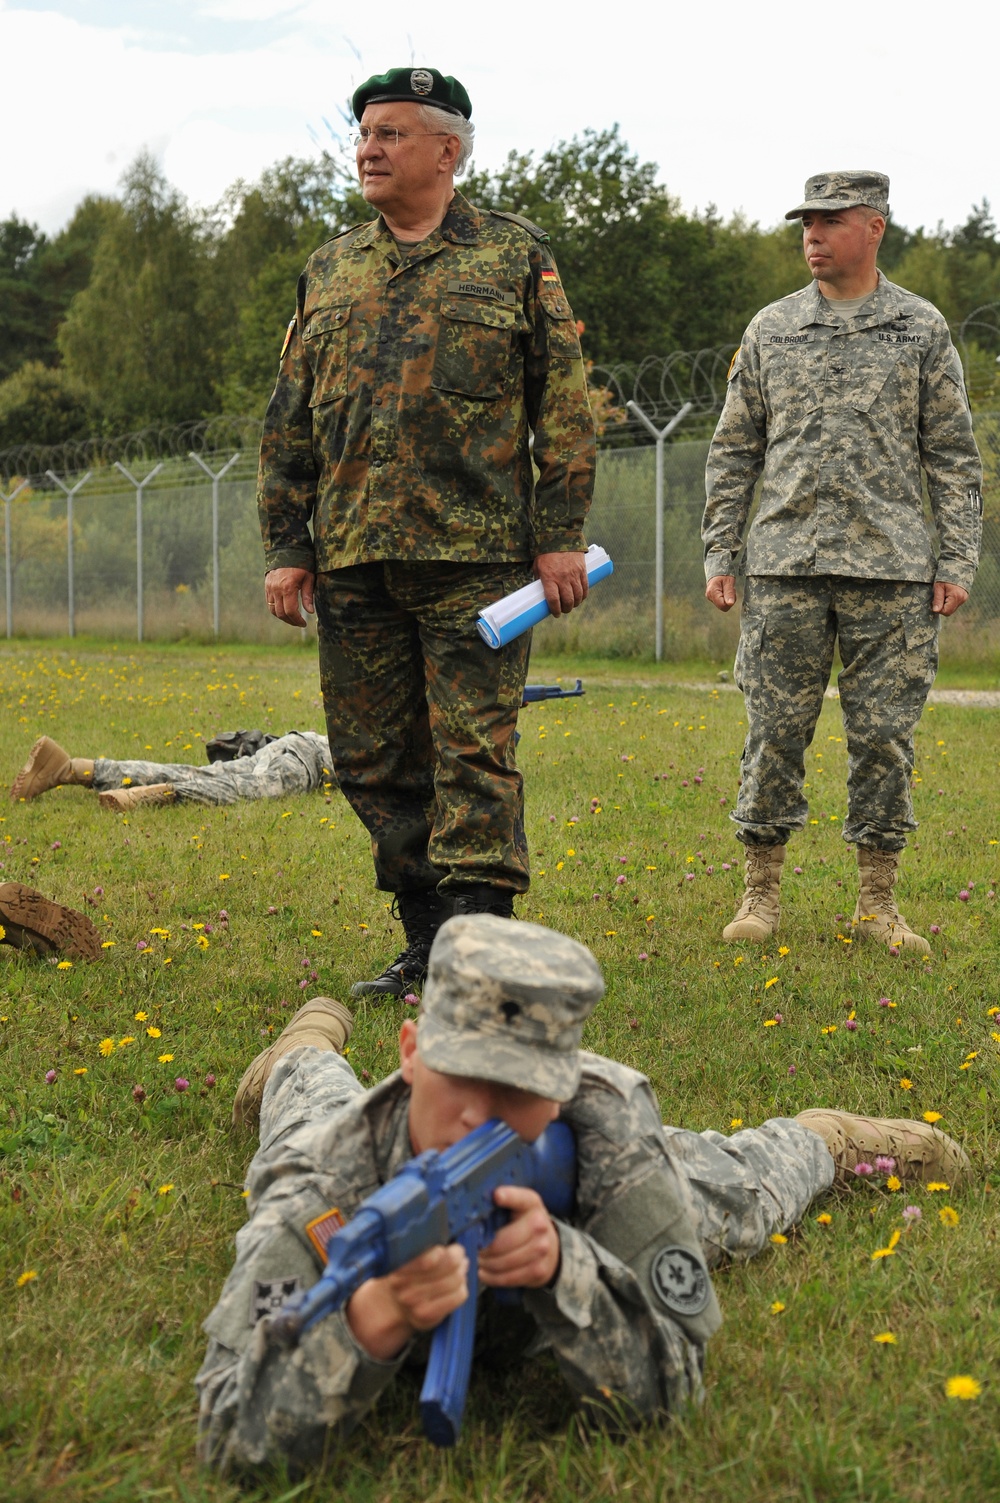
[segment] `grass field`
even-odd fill
[[[301,1486],[275,1480],[251,1499],[673,1500],[696,1503],[979,1503],[999,1495],[996,1102],[1000,990],[995,887],[1000,873],[997,710],[930,708],[919,732],[915,801],[922,826],[907,856],[900,902],[917,929],[937,931],[929,964],[848,942],[856,888],[853,857],[841,840],[846,756],[837,704],[826,705],[809,762],[813,821],[789,853],[780,949],[734,951],[719,940],[741,882],[729,820],[743,730],[739,695],[680,687],[677,668],[560,660],[533,665],[533,681],[585,674],[586,698],[524,712],[520,747],[536,882],[520,914],[567,930],[594,948],[609,988],[584,1042],[649,1073],[669,1121],[703,1130],[826,1104],[887,1115],[937,1113],[975,1159],[976,1186],[964,1192],[891,1191],[867,1181],[817,1207],[785,1244],[716,1278],[726,1323],[708,1351],[707,1402],[698,1413],[615,1440],[580,1433],[560,1382],[544,1364],[501,1382],[476,1374],[461,1447],[441,1455],[420,1438],[413,1385],[402,1382],[345,1449],[334,1479]],[[247,1062],[307,994],[339,994],[396,953],[384,895],[373,892],[366,837],[339,795],[211,811],[187,806],[107,815],[90,792],[69,788],[0,812],[1,873],[89,911],[108,938],[103,961],[61,969],[0,948],[0,1496],[18,1503],[161,1499],[221,1503],[239,1494],[195,1465],[192,1381],[205,1343],[199,1327],[228,1270],[252,1141],[228,1128],[232,1091]],[[39,733],[54,735],[74,754],[203,761],[200,744],[222,727],[321,727],[314,657],[296,649],[127,648],[14,644],[0,651],[0,766],[8,783]],[[350,1058],[367,1080],[391,1070],[403,1004],[360,1007]],[[975,1401],[946,1398],[946,1381],[964,1374],[983,1386]],[[903,1231],[891,1257],[871,1257]]]

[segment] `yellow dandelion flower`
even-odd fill
[[[127,787],[131,785],[132,781],[131,777],[127,776],[122,778],[122,786]]]
[[[763,1027],[772,1027],[777,1026],[777,1020],[773,1018],[764,1021]]]
[[[942,1113],[935,1111],[928,1111],[923,1114],[923,1120],[932,1125],[941,1120],[943,1115]]]
[[[63,971],[73,968],[72,962],[67,960],[63,960],[57,963],[57,969]]]
[[[161,1030],[155,1026],[151,1026],[146,1029],[147,1036],[153,1039],[158,1039],[161,1035]]]
[[[116,946],[116,942],[112,940],[102,942],[101,947],[103,949],[108,949]]]
[[[823,1212],[816,1216],[815,1220],[820,1225],[825,1227],[831,1225],[833,1219],[831,1214],[827,1212]]]
[[[164,1064],[173,1062],[175,1056],[171,1053],[165,1053],[158,1056],[158,1062]]]
[[[954,1227],[958,1225],[960,1218],[958,1213],[951,1206],[944,1206],[939,1211],[939,1218],[943,1225],[950,1227]]]
[[[780,946],[778,949],[779,956],[784,957],[790,953],[789,947],[785,946]]]
[[[901,1235],[900,1231],[896,1228],[891,1235],[888,1243],[886,1247],[878,1249],[871,1255],[873,1261],[895,1255],[895,1250]]]
[[[120,1048],[135,1042],[135,1036],[122,1036],[118,1042],[118,1047]]]
[[[764,989],[768,989],[773,985],[777,984],[779,978],[775,976],[766,981]]]
[[[926,1183],[925,1187],[928,1192],[932,1193],[950,1190],[950,1185],[946,1182],[931,1181]]]
[[[160,1195],[165,1195],[171,1192],[175,1188],[174,1183],[166,1183],[158,1187],[157,1193]]]
[[[735,1116],[730,1122],[730,1129],[737,1129],[743,1127],[743,1119]]]
[[[78,1076],[82,1076],[88,1073],[87,1067],[82,1067],[74,1070],[74,1075]]]
[[[37,1270],[29,1269],[22,1272],[16,1279],[16,1287],[20,1288],[25,1286],[25,1285],[38,1277]]]
[[[210,942],[207,936],[203,934],[199,934],[196,939],[196,942],[199,948],[206,949],[210,947]]]
[[[104,1038],[99,1045],[99,1050],[102,1056],[107,1057],[112,1053],[115,1047],[115,1041],[111,1038]]]
[[[219,874],[219,882],[229,880],[231,874],[225,873]]]
[[[773,1315],[778,1315],[784,1311],[786,1307],[783,1302],[776,1300],[770,1305],[770,1313]]]
[[[948,1379],[945,1385],[945,1392],[947,1397],[965,1401],[977,1399],[981,1395],[982,1389],[981,1384],[969,1375],[957,1375]]]
[[[147,1021],[148,1015],[145,1011],[139,1010],[134,1015],[134,1020],[141,1022]]]
[[[891,1331],[885,1331],[875,1335],[873,1338],[874,1342],[884,1345],[897,1344],[897,1338]]]
[[[886,1188],[891,1192],[896,1192],[901,1189],[902,1183],[900,1179],[895,1175],[890,1175],[886,1181]]]
[[[315,928],[310,931],[313,938],[314,937],[323,937],[323,931]]]
[[[900,1079],[899,1084],[900,1088],[904,1090],[911,1090],[913,1086],[912,1080],[904,1077]]]
[[[774,1233],[769,1237],[770,1242],[776,1245],[783,1245],[787,1244],[788,1238],[784,1235],[780,1233]]]

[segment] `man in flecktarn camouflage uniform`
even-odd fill
[[[271,1340],[268,1317],[290,1296],[314,1284],[324,1268],[326,1244],[363,1201],[418,1151],[447,1148],[495,1117],[532,1142],[558,1114],[574,1132],[577,1161],[576,1201],[568,1220],[552,1220],[535,1190],[505,1185],[494,1196],[511,1218],[479,1257],[476,1364],[526,1363],[534,1353],[551,1353],[568,1387],[595,1419],[662,1416],[700,1398],[706,1345],[722,1320],[708,1270],[726,1258],[750,1258],[797,1221],[815,1197],[880,1153],[902,1179],[959,1181],[970,1167],[960,1146],[928,1124],[810,1111],[726,1136],[663,1126],[649,1082],[637,1071],[579,1049],[584,1023],[604,989],[591,953],[574,940],[532,923],[510,924],[495,915],[467,915],[449,919],[434,941],[420,1018],[401,1025],[400,1070],[366,1092],[343,1056],[352,1016],[337,1000],[313,998],[248,1069],[236,1092],[235,1120],[260,1123],[260,1146],[247,1174],[249,1222],[238,1234],[236,1263],[205,1328],[211,1340],[197,1382],[200,1398],[199,1453],[205,1462],[238,1475],[280,1461],[296,1470],[336,1462],[337,1448],[404,1365],[426,1355],[423,1337],[466,1299],[466,1253],[459,1243],[435,1247],[388,1275],[361,1284],[342,1310],[312,1325],[292,1352]],[[497,1305],[490,1290],[521,1288],[522,1306]]]
[[[267,567],[265,598],[278,619],[303,626],[302,608],[318,613],[322,689],[336,780],[371,835],[377,887],[394,893],[407,947],[379,978],[358,983],[353,994],[401,995],[423,979],[432,935],[448,913],[489,912],[506,917],[529,883],[521,778],[514,761],[514,732],[528,660],[528,635],[495,652],[475,632],[478,611],[538,575],[555,616],[573,609],[587,595],[583,524],[594,486],[595,438],[577,329],[544,231],[515,215],[476,210],[453,186],[472,148],[471,104],[462,84],[429,68],[400,68],[367,80],[353,96],[361,192],[380,217],[336,237],[313,253],[300,280],[262,440],[258,500]]]
[[[778,889],[787,840],[805,825],[804,756],[814,734],[837,643],[843,665],[837,682],[848,745],[848,813],[842,835],[857,846],[859,896],[854,918],[854,938],[875,937],[895,950],[926,954],[930,945],[899,915],[894,896],[900,854],[916,825],[910,792],[914,731],[936,672],[939,622],[965,603],[976,571],[982,531],[982,474],[960,362],[943,317],[931,304],[885,279],[875,262],[888,215],[888,178],[876,172],[853,171],[821,174],[806,183],[805,201],[785,216],[800,219],[812,285],[763,309],[751,322],[730,369],[726,402],[709,452],[704,524],[706,597],[722,611],[735,604],[735,567],[758,479],[761,501],[747,540],[744,595],[736,678],[745,695],[748,726],[735,819],[747,853],[745,898],[722,937],[733,942],[766,941],[779,925]],[[938,542],[936,558],[923,516],[922,476],[926,481]]]

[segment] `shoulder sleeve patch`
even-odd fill
[[[706,1270],[692,1252],[678,1244],[663,1247],[653,1258],[650,1270],[651,1285],[659,1301],[673,1313],[690,1317],[701,1314],[710,1302],[711,1286]]]
[[[296,320],[294,316],[289,322],[286,330],[279,357],[279,362],[285,358],[296,324]]]
[[[512,222],[524,229],[540,242],[547,242],[549,238],[549,233],[525,217],[516,213],[492,209],[488,212],[496,217]]]
[[[302,1282],[296,1274],[288,1277],[265,1280],[254,1280],[252,1284],[249,1317],[249,1324],[252,1328],[261,1320],[281,1308],[284,1303],[302,1288]]]

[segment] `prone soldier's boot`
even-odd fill
[[[278,1059],[296,1049],[309,1046],[322,1050],[343,1053],[353,1028],[353,1016],[343,1003],[327,997],[317,997],[309,1000],[297,1012],[272,1044],[255,1057],[240,1080],[234,1099],[232,1118],[234,1125],[251,1125],[258,1120],[264,1089],[271,1072]]]
[[[402,997],[425,980],[431,946],[439,927],[452,913],[452,901],[439,895],[435,888],[405,891],[395,894],[392,912],[403,924],[407,943],[405,948],[379,976],[369,981],[357,981],[351,988],[351,997]]]
[[[916,954],[931,954],[931,948],[927,940],[911,930],[896,906],[893,890],[897,880],[900,852],[857,846],[857,854],[860,882],[859,895],[853,919],[854,937],[859,940],[875,938],[890,946]]]
[[[902,1180],[929,1182],[942,1179],[950,1187],[958,1185],[971,1171],[970,1161],[959,1144],[931,1124],[915,1120],[869,1118],[832,1110],[808,1110],[797,1114],[796,1120],[822,1137],[835,1161],[837,1183],[843,1184],[852,1181],[854,1167],[861,1162],[873,1164],[877,1156],[895,1160],[893,1172]]]
[[[176,790],[171,784],[154,784],[108,790],[99,793],[99,803],[101,808],[123,813],[140,806],[160,806],[172,803],[176,800]]]
[[[97,959],[101,957],[101,943],[99,931],[85,914],[54,902],[36,890],[16,882],[0,883],[0,942],[42,957],[58,954],[68,958]]]
[[[746,848],[745,875],[745,888],[741,905],[734,918],[723,930],[723,940],[734,943],[757,942],[762,943],[777,931],[780,917],[779,886],[786,849],[785,845],[763,845],[747,844]]]
[[[10,796],[13,801],[30,800],[58,786],[73,784],[92,787],[94,766],[93,759],[73,758],[57,743],[47,736],[42,736],[35,743],[24,766],[11,787]]]

